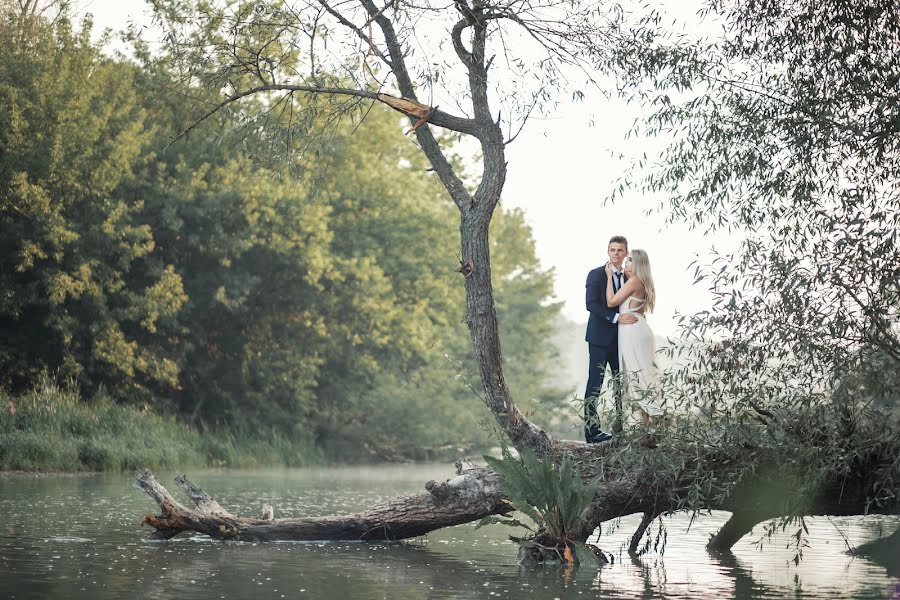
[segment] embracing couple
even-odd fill
[[[584,432],[587,443],[603,442],[612,438],[612,434],[601,429],[596,408],[607,365],[612,372],[616,413],[613,432],[622,431],[622,405],[623,395],[639,414],[642,421],[647,424],[651,418],[662,415],[663,411],[652,401],[657,391],[658,371],[654,361],[655,351],[655,338],[645,318],[645,313],[653,310],[655,303],[655,291],[647,253],[636,248],[629,253],[627,238],[613,235],[608,244],[608,263],[589,272],[586,283],[586,307],[589,313],[586,337],[589,347],[589,366],[584,408]]]

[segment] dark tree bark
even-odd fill
[[[887,569],[888,575],[895,577],[900,577],[900,526],[893,533],[885,537],[860,545],[852,551],[852,555],[866,557],[882,565]]]

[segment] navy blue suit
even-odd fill
[[[586,438],[601,431],[596,410],[596,401],[604,380],[605,369],[608,365],[614,376],[619,374],[618,349],[618,325],[614,322],[618,313],[618,307],[611,308],[607,305],[606,294],[608,280],[604,265],[590,271],[586,281],[586,305],[589,315],[585,338],[589,346],[589,360],[588,379],[585,392],[584,423]],[[613,390],[617,413],[617,419],[613,427],[614,431],[621,431],[621,393],[617,388]],[[622,284],[626,281],[623,275]]]

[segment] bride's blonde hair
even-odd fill
[[[634,249],[629,252],[628,258],[632,261],[632,274],[638,277],[644,285],[647,302],[646,306],[648,312],[652,312],[655,306],[655,288],[653,280],[648,256],[645,250],[639,249]]]

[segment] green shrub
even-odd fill
[[[0,470],[20,470],[31,471],[54,470],[77,470],[79,466],[74,447],[70,441],[61,439],[57,436],[52,434],[24,431],[16,431],[9,433],[0,433]]]
[[[31,391],[13,397],[0,390],[0,470],[51,471],[128,471],[140,468],[184,468],[213,466],[246,467],[299,466],[323,462],[322,454],[308,437],[299,434],[295,440],[273,431],[238,432],[206,427],[203,433],[172,416],[158,414],[148,409],[117,404],[102,392],[83,400],[74,386],[61,387],[45,376]]]
[[[78,460],[85,469],[96,471],[114,471],[119,469],[120,463],[117,457],[111,448],[95,440],[87,440],[80,443],[78,447]]]
[[[550,460],[541,460],[530,449],[524,448],[519,458],[513,457],[507,446],[503,445],[501,460],[491,456],[483,456],[487,462],[501,477],[509,504],[530,518],[538,528],[537,532],[543,540],[549,540],[565,549],[565,554],[556,551],[561,561],[574,561],[570,549],[582,546],[577,536],[584,524],[582,516],[593,500],[597,487],[597,482],[583,483],[580,473],[574,466],[570,456],[565,454],[558,467]],[[488,517],[479,524],[498,523],[531,528],[517,520]],[[533,543],[526,539],[519,542],[527,546]]]

